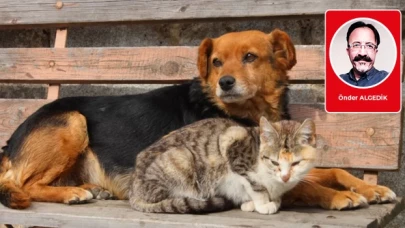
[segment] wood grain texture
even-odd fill
[[[18,48],[0,49],[0,82],[39,83],[78,83],[82,84],[89,83],[159,83],[170,82],[174,83],[188,80],[198,75],[196,64],[197,60],[197,47],[138,47],[136,48],[68,48],[64,49],[54,48],[32,48],[28,49]],[[321,83],[324,78],[324,57],[323,46],[297,46],[297,53],[298,63],[289,74],[291,80],[317,80]]]
[[[67,36],[68,32],[66,28],[62,29],[57,29],[56,32],[55,42],[54,47],[57,48],[65,48],[66,46]]]
[[[374,185],[378,184],[378,172],[372,171],[365,171],[364,173],[363,180],[368,183]]]
[[[324,228],[351,227],[381,227],[385,225],[405,207],[403,198],[397,198],[398,202],[393,204],[373,205],[368,208],[364,209],[341,211],[328,211],[320,209],[299,207],[295,208],[281,210],[279,213],[271,215],[261,215],[257,213],[246,212],[236,209],[230,211],[201,215],[186,215],[142,213],[132,210],[127,201],[93,201],[89,204],[77,205],[67,205],[48,203],[34,203],[29,209],[23,210],[12,210],[0,205],[0,223],[31,225],[50,227],[87,227],[91,228],[96,227],[100,228],[115,227],[129,228],[138,227],[146,228],[153,227],[166,227],[170,228],[185,227],[256,227],[269,227],[286,228],[294,227],[307,228],[320,227]]]
[[[363,114],[359,113],[355,114],[334,114],[325,112],[324,105],[300,104],[291,104],[290,109],[292,119],[302,121],[306,118],[310,118],[314,120],[316,124],[318,157],[317,166],[322,167],[357,168],[368,170],[395,170],[399,168],[399,153],[401,138],[401,113],[391,114]],[[374,134],[370,136],[367,132],[371,127],[374,131]]]
[[[49,100],[54,100],[58,98],[59,97],[60,85],[61,84],[50,84],[48,85],[47,98]]]
[[[4,146],[11,135],[14,131],[24,120],[41,106],[51,101],[47,100],[32,100],[12,99],[6,100],[8,99],[0,99],[0,148]]]
[[[125,0],[63,0],[61,4],[57,5],[55,0],[21,0],[17,1],[13,0],[2,0],[0,3],[0,27],[20,25],[38,25],[61,26],[85,23],[114,22],[170,21],[172,20],[199,19],[233,18],[256,17],[285,16],[318,15],[323,15],[327,9],[395,9],[404,10],[405,5],[396,0],[362,0],[358,1],[346,0],[337,1],[333,0],[259,0],[241,0],[236,4],[231,0],[220,0],[216,1],[208,0],[191,1],[185,0],[139,0],[135,1]]]
[[[399,152],[401,123],[400,114],[358,114],[354,115],[348,114],[329,114],[325,112],[323,105],[309,105],[291,104],[290,107],[293,119],[302,120],[306,118],[311,118],[316,122],[317,128],[317,144],[318,154],[317,166],[324,167],[359,168],[369,170],[394,170],[398,169],[398,160]],[[48,101],[44,100],[24,100],[26,99],[6,100],[2,99],[0,103],[0,147],[4,145],[6,141],[17,127],[28,115]],[[369,127],[375,129],[375,133],[371,137],[367,135],[366,131]]]

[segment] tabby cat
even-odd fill
[[[272,214],[278,211],[281,203],[281,196],[297,184],[313,166],[316,157],[315,140],[315,123],[308,118],[301,124],[297,122],[284,120],[276,123],[270,123],[262,116],[259,127],[244,127],[230,120],[224,119],[208,119],[200,121],[182,128],[169,134],[146,149],[138,155],[129,194],[131,207],[136,210],[144,212],[167,213],[205,213],[226,210],[240,205],[243,211],[256,211],[262,214]]]

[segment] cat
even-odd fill
[[[261,117],[259,127],[245,127],[231,120],[217,118],[203,120],[186,126],[167,135],[140,153],[137,157],[129,195],[130,204],[133,209],[143,212],[166,213],[204,213],[228,210],[238,206],[244,211],[256,211],[262,214],[274,214],[280,209],[282,195],[300,182],[309,170],[313,167],[316,158],[315,139],[315,123],[308,118],[301,124],[295,121],[285,120],[271,124],[266,118]]]

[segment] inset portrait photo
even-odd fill
[[[379,85],[387,79],[394,68],[397,60],[397,49],[394,38],[389,29],[378,21],[370,18],[361,18],[363,17],[350,20],[343,24],[335,33],[330,44],[329,55],[332,68],[336,75],[345,83],[350,86],[361,89],[368,89]]]

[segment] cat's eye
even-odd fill
[[[214,58],[213,61],[213,65],[216,67],[221,67],[222,66],[222,62],[217,58]]]
[[[290,165],[294,166],[298,165],[301,161],[302,160],[294,162]]]
[[[279,163],[273,160],[272,160],[268,157],[263,155],[262,159],[263,158],[264,159],[271,160],[271,163],[276,166],[279,166]]]
[[[243,61],[245,63],[250,63],[256,60],[257,58],[257,56],[251,53],[248,53],[244,56]]]
[[[308,144],[308,140],[306,139],[301,139],[301,142],[300,143],[304,145],[307,144]]]
[[[279,163],[273,160],[271,160],[272,164],[276,166],[279,166]]]

